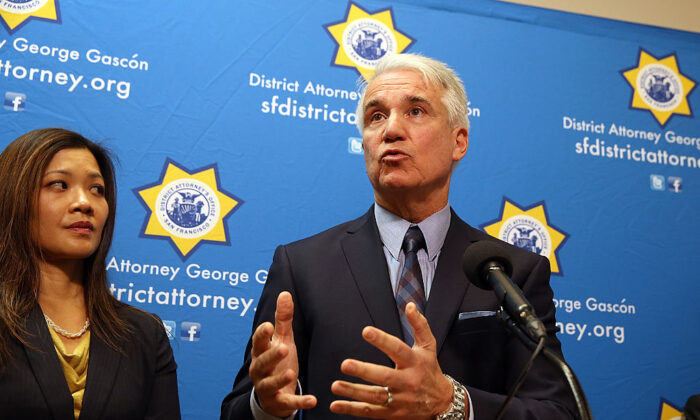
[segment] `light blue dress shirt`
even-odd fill
[[[392,289],[396,295],[399,277],[405,263],[405,255],[401,248],[404,237],[408,229],[414,225],[419,227],[425,239],[427,249],[418,250],[417,256],[421,270],[426,300],[428,300],[439,256],[450,224],[451,214],[449,204],[426,219],[416,224],[411,223],[392,213],[376,204],[374,208],[375,216],[387,263]]]

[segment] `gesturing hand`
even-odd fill
[[[351,359],[344,360],[340,367],[343,373],[359,378],[376,385],[357,384],[339,380],[333,383],[331,389],[334,394],[350,398],[356,401],[335,400],[330,406],[331,412],[369,418],[406,419],[431,419],[448,408],[452,402],[453,387],[450,381],[443,375],[437,360],[435,339],[424,316],[417,310],[415,304],[409,303],[406,308],[406,314],[414,332],[415,342],[412,348],[405,344],[402,340],[374,327],[365,327],[362,333],[364,339],[390,357],[395,364],[395,369],[383,366]]]
[[[298,361],[292,326],[294,305],[291,294],[287,292],[281,292],[277,298],[275,317],[275,324],[266,322],[258,326],[252,337],[251,362],[249,370],[249,375],[253,383],[260,407],[268,414],[279,417],[286,417],[292,414],[295,410],[313,408],[317,402],[315,397],[311,395],[296,395],[296,384],[299,372]]]

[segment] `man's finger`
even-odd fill
[[[293,371],[289,369],[276,375],[266,376],[255,384],[255,393],[260,397],[273,396],[280,390],[290,384],[296,382],[296,376]]]
[[[254,358],[251,363],[249,370],[249,374],[253,381],[264,378],[271,373],[282,359],[288,355],[289,351],[287,345],[281,344],[271,348]]]
[[[413,329],[415,342],[414,344],[420,347],[436,351],[436,342],[426,318],[419,312],[416,306],[412,301],[406,305],[406,316]]]
[[[287,337],[293,335],[292,326],[293,315],[294,309],[294,305],[292,297],[289,292],[284,291],[280,293],[277,299],[275,317],[275,334],[279,337]]]
[[[330,409],[333,413],[340,414],[344,414],[358,417],[383,419],[388,418],[391,411],[388,407],[380,406],[363,402],[356,402],[352,401],[336,400],[331,403]]]
[[[262,396],[257,389],[255,391],[262,409],[267,413],[277,417],[285,418],[292,414],[296,410],[305,410],[313,408],[317,405],[317,400],[315,396],[311,395],[296,395],[293,393],[278,392],[269,396]]]
[[[257,327],[252,337],[252,341],[251,356],[254,358],[258,356],[269,349],[271,337],[274,332],[274,328],[272,324],[268,322],[265,322]]]
[[[334,394],[359,401],[382,406],[389,400],[389,394],[383,386],[359,384],[337,380],[332,383],[331,390]]]
[[[391,388],[401,383],[401,379],[396,375],[399,375],[398,370],[384,366],[356,360],[352,359],[346,359],[341,364],[341,371],[346,374],[352,376],[362,379],[368,382],[382,386],[388,386]]]
[[[317,400],[315,396],[311,395],[301,395],[278,393],[276,397],[276,402],[281,405],[293,410],[307,410],[312,408],[316,406]]]
[[[384,353],[398,366],[403,366],[410,363],[413,359],[413,355],[410,347],[400,339],[374,327],[368,326],[363,329],[362,334],[363,338],[369,343],[376,347]]]

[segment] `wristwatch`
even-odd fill
[[[443,375],[452,382],[453,388],[453,398],[451,406],[445,411],[439,414],[435,418],[435,420],[462,420],[466,419],[465,405],[466,393],[466,388],[447,374]]]

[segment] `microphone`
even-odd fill
[[[500,304],[508,315],[537,341],[541,338],[546,337],[546,331],[542,322],[535,316],[534,309],[524,296],[518,286],[514,284],[510,278],[512,271],[512,263],[506,249],[498,243],[493,241],[483,240],[475,243],[468,247],[462,258],[462,268],[469,280],[478,287],[485,290],[493,290]]]

